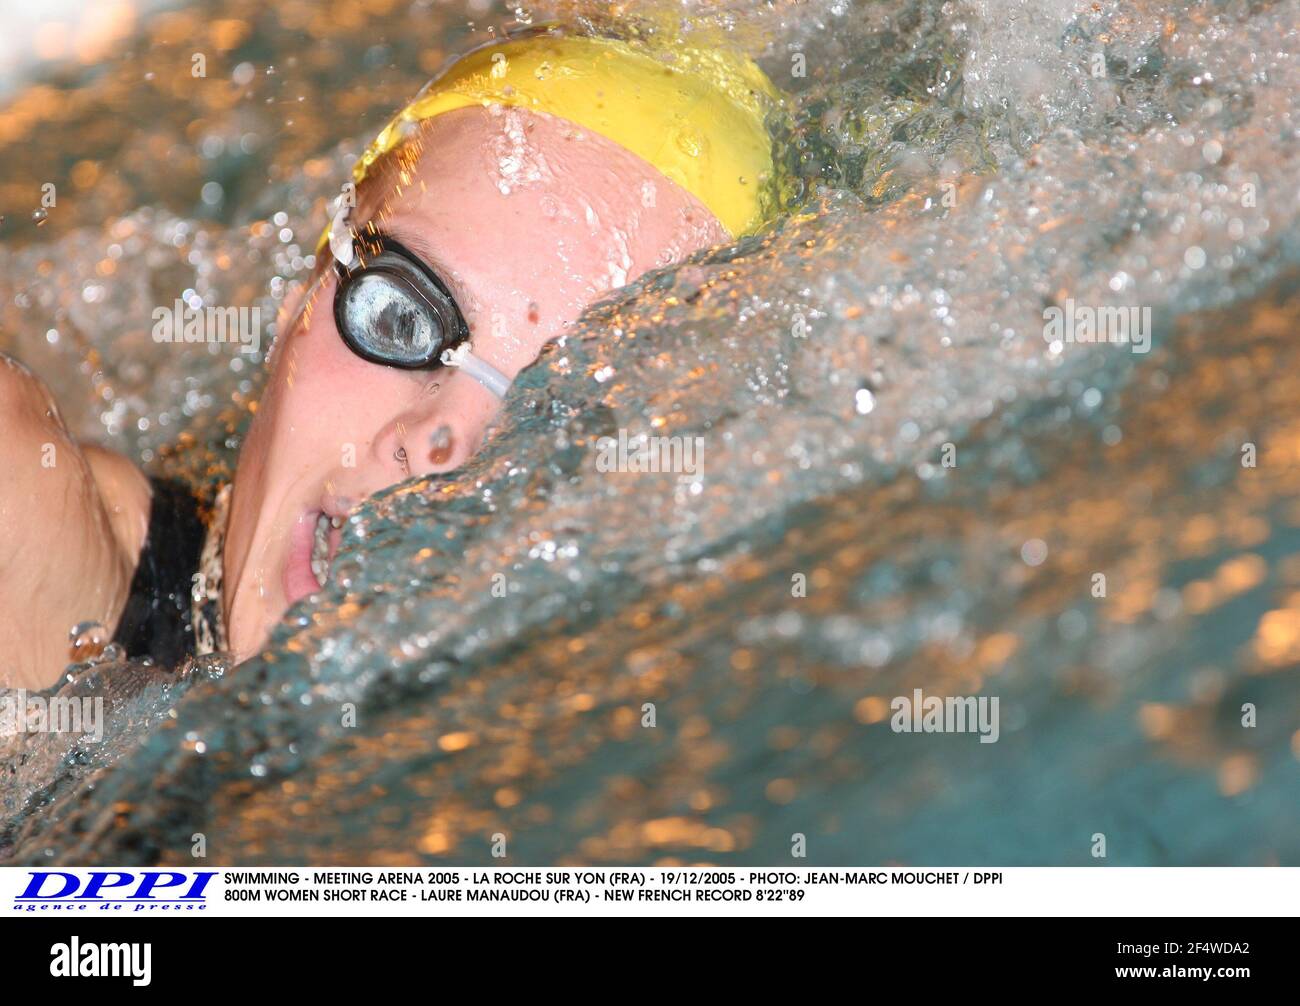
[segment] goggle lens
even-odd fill
[[[391,238],[358,239],[355,268],[338,267],[338,285],[334,302],[334,317],[341,337],[354,352],[370,362],[407,369],[436,367],[443,351],[454,348],[469,337],[468,328],[459,309],[443,282],[419,259]]]

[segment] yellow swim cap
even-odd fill
[[[684,47],[673,50],[673,62],[665,62],[628,42],[608,38],[550,33],[489,44],[465,55],[431,83],[384,128],[353,169],[354,181],[361,182],[374,162],[403,143],[414,124],[455,109],[474,106],[505,105],[551,114],[612,140],[642,158],[699,199],[736,238],[758,230],[774,213],[774,161],[767,119],[782,108],[782,95],[753,61],[733,53]]]

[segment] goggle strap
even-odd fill
[[[351,228],[351,207],[343,203],[338,209],[331,222],[328,232],[328,244],[336,262],[344,268],[350,268],[355,258],[354,242],[355,238]]]
[[[488,362],[474,355],[469,343],[465,342],[454,349],[445,350],[441,355],[441,361],[444,365],[458,367],[499,399],[504,399],[510,388],[512,381]]]

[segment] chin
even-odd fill
[[[227,636],[230,650],[237,664],[242,663],[254,656],[264,647],[275,625],[287,610],[289,606],[278,590],[271,592],[258,586],[274,582],[260,570],[252,573],[252,581],[235,589],[227,606]]]
[[[321,592],[329,582],[330,569],[341,539],[343,522],[347,512],[342,502],[323,493],[309,493],[308,499],[283,506],[270,522],[260,522],[247,533],[233,523],[228,544],[228,568],[237,572],[237,579],[231,582],[227,606],[228,642],[239,663],[254,655],[266,642],[278,621],[296,604]]]

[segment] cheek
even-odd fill
[[[331,317],[315,314],[306,328],[293,333],[277,351],[274,367],[249,438],[249,449],[267,455],[277,472],[294,473],[308,465],[340,458],[347,449],[360,453],[378,431],[385,403],[399,402],[415,392],[414,381],[407,375],[365,362],[349,351],[337,334]]]

